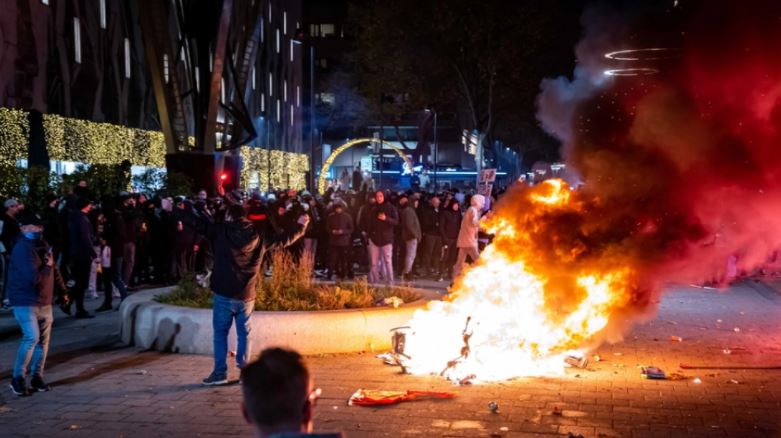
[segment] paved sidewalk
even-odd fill
[[[308,358],[317,385],[324,391],[316,410],[317,429],[346,431],[348,437],[471,437],[475,436],[536,437],[566,436],[570,432],[588,437],[768,437],[781,436],[781,370],[678,370],[679,362],[746,366],[781,365],[781,298],[772,300],[743,285],[725,292],[679,287],[663,297],[657,317],[633,329],[622,343],[600,347],[596,352],[605,360],[591,364],[587,370],[572,369],[560,378],[522,379],[503,383],[457,387],[434,377],[400,375],[395,367],[385,366],[371,354],[329,355]],[[4,379],[0,388],[0,436],[145,436],[251,436],[239,412],[240,392],[238,385],[219,388],[203,388],[197,383],[211,371],[210,357],[154,353],[125,348],[74,355],[51,364],[48,378],[55,386],[55,391],[26,398],[12,397]],[[346,400],[358,388],[395,390],[418,389],[456,392],[457,399],[434,402],[422,401],[381,408],[347,407]],[[684,381],[651,381],[640,379],[639,364],[652,364],[688,376]],[[489,413],[487,402],[496,401],[500,407],[498,414]],[[670,336],[681,336],[684,342],[670,342]]]

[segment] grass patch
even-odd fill
[[[329,284],[317,283],[313,281],[313,259],[311,254],[305,252],[296,263],[290,253],[280,248],[268,254],[273,268],[271,276],[258,283],[255,310],[270,311],[301,311],[353,309],[374,307],[376,302],[385,298],[395,296],[407,303],[420,299],[420,294],[404,288],[375,287],[363,279],[352,282]],[[175,290],[169,294],[155,297],[156,302],[194,308],[212,308],[212,294],[210,290],[199,286],[194,276],[188,275],[182,279]]]

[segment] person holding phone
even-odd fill
[[[8,280],[8,297],[14,309],[14,316],[22,331],[22,336],[12,371],[11,390],[17,396],[29,396],[31,391],[44,392],[52,389],[43,379],[45,365],[49,344],[53,319],[52,308],[55,287],[64,294],[65,286],[55,264],[52,249],[42,237],[43,228],[40,218],[31,212],[24,212],[19,218],[21,235],[17,239],[11,255]],[[28,388],[26,381],[28,370],[32,375],[31,384]],[[62,300],[67,303],[67,296],[63,296]]]

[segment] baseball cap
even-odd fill
[[[19,201],[13,198],[8,198],[4,203],[4,207],[7,208],[5,209],[14,207],[20,204]]]

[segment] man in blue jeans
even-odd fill
[[[308,215],[302,215],[298,220],[299,228],[294,232],[264,236],[259,235],[252,222],[246,218],[246,213],[242,205],[230,205],[225,213],[224,220],[220,223],[209,223],[206,218],[201,221],[206,224],[206,234],[213,244],[214,258],[214,270],[211,277],[210,286],[213,292],[214,368],[211,374],[203,380],[203,385],[223,385],[228,383],[227,374],[227,338],[234,318],[236,322],[237,340],[237,365],[240,369],[249,362],[251,351],[249,339],[251,328],[251,316],[254,309],[257,282],[261,280],[260,268],[265,251],[271,246],[279,245],[285,247],[290,245],[303,236],[309,220]]]
[[[24,212],[19,218],[21,236],[17,238],[11,256],[8,279],[8,297],[14,309],[14,316],[21,328],[22,336],[12,373],[11,390],[16,396],[29,396],[31,391],[48,392],[52,388],[43,380],[44,368],[50,339],[52,320],[52,307],[55,285],[61,292],[66,289],[54,263],[51,248],[42,237],[43,227],[39,218],[31,212]],[[27,387],[26,378],[28,374],[32,374],[31,387]]]

